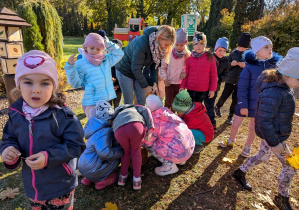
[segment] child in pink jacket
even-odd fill
[[[182,119],[169,110],[168,108],[163,106],[158,96],[154,95],[147,96],[146,103],[147,107],[151,110],[154,123],[155,127],[150,138],[143,141],[143,146],[156,158],[161,162],[162,162],[162,166],[155,168],[155,173],[158,175],[163,176],[175,173],[179,170],[176,164],[183,164],[192,156],[195,145],[195,141],[192,133]]]
[[[186,59],[190,56],[190,52],[187,47],[188,35],[186,29],[180,28],[176,30],[176,42],[171,54],[168,58],[162,60],[161,64],[160,73],[160,78],[164,81],[165,87],[165,107],[166,107],[172,110],[172,105],[174,98],[179,91],[181,82],[185,77],[185,71],[184,73],[185,63]]]

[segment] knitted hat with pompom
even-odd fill
[[[173,110],[184,113],[188,112],[192,107],[193,103],[191,98],[188,92],[184,90],[181,90],[175,97],[172,106]]]

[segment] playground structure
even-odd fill
[[[143,30],[145,27],[145,22],[143,18],[130,18],[128,21],[128,27],[126,28],[117,28],[117,26],[115,23],[115,27],[113,31],[113,37],[122,41],[124,47],[126,47],[128,44],[130,40],[131,42],[134,38],[143,34]]]

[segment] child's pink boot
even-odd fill
[[[87,186],[91,184],[93,182],[87,179],[88,178],[83,178],[81,181],[81,183]]]
[[[99,190],[100,190],[114,183],[114,181],[115,183],[117,179],[117,175],[118,174],[114,173],[110,175],[105,179],[99,182],[95,183],[95,188]]]

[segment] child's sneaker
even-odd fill
[[[112,174],[107,177],[107,178],[102,181],[96,183],[95,186],[96,189],[100,190],[114,183],[115,181],[116,183],[117,178],[117,174],[115,173]]]
[[[124,176],[123,177],[120,173],[118,180],[118,185],[121,186],[125,186],[127,178],[128,175]]]
[[[179,163],[177,164],[179,165],[185,165],[186,163],[186,161]]]
[[[159,167],[156,167],[155,169],[155,173],[160,176],[163,176],[176,173],[179,170],[175,163],[172,163],[172,165],[168,165],[166,164]]]
[[[219,107],[215,106],[215,110],[214,108],[215,112],[215,113],[217,117],[221,117],[222,115],[222,114]]]
[[[229,138],[225,140],[220,142],[219,145],[220,146],[224,148],[227,147],[233,147],[234,143],[231,139],[229,139]]]
[[[141,177],[137,178],[133,176],[133,189],[136,190],[140,190],[141,188],[141,184],[142,182]]]
[[[245,146],[241,154],[243,157],[249,157],[250,156],[251,148],[249,145],[245,145]]]
[[[201,145],[195,145],[194,149],[193,154],[199,154],[205,147],[206,146],[202,143]]]
[[[87,186],[91,184],[93,182],[87,179],[88,178],[83,178],[81,181],[81,183]]]
[[[232,124],[233,122],[233,114],[229,114],[229,115],[226,121],[227,124]]]

